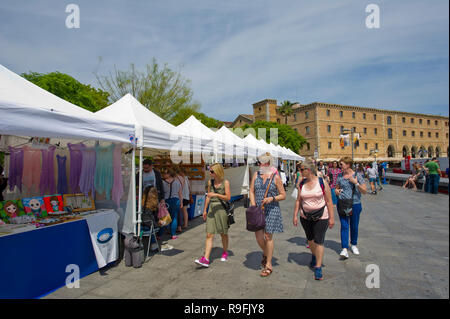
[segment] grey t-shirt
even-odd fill
[[[347,179],[343,178],[343,174],[340,174],[337,180],[337,184],[341,190],[341,194],[340,192],[339,197],[341,199],[350,199],[352,194],[353,188],[354,187],[355,188],[354,192],[353,201],[354,204],[358,204],[361,203],[361,193],[358,188],[357,186],[352,183]],[[359,184],[362,185],[365,183],[364,178],[358,174],[354,173],[352,177],[356,177]]]
[[[171,182],[172,186],[170,189],[170,183],[169,183],[164,180],[163,179],[163,183],[164,195],[165,193],[164,199],[174,198],[178,198],[181,200],[183,199],[179,197],[179,192],[181,188],[181,183],[176,179]]]

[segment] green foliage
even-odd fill
[[[295,105],[289,101],[284,101],[281,105],[279,109],[280,114],[285,117],[285,124],[287,124],[287,117],[291,115],[293,112],[292,106]]]
[[[246,124],[241,127],[244,131],[249,128],[254,129],[257,134],[259,128],[266,128],[266,137],[257,136],[258,139],[262,138],[270,143],[270,129],[274,128],[278,129],[278,144],[285,147],[290,149],[297,154],[300,149],[307,143],[306,139],[298,133],[288,125],[284,124],[280,124],[272,122],[262,121],[257,121],[251,124]]]
[[[72,77],[66,74],[58,72],[53,72],[45,74],[34,72],[20,74],[24,77],[24,78],[42,88],[67,101],[93,112],[100,110],[108,105],[108,93],[103,91],[81,83]]]
[[[203,113],[197,112],[191,110],[185,109],[186,110],[182,110],[175,115],[170,122],[174,125],[177,126],[182,123],[188,118],[192,115],[194,116],[206,126],[210,128],[219,128],[223,126],[224,124],[223,122],[210,117],[209,117]]]
[[[126,71],[114,69],[114,73],[109,72],[108,75],[96,75],[97,80],[101,88],[110,94],[110,102],[114,102],[121,98],[128,93],[132,94],[138,101],[154,113],[168,121],[172,121],[180,113],[185,114],[191,112],[197,112],[200,108],[200,104],[192,99],[193,92],[190,86],[191,82],[183,77],[179,72],[172,71],[167,64],[160,66],[153,57],[152,63],[147,65],[145,71],[141,72],[136,69],[134,64],[130,64],[130,69]]]

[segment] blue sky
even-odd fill
[[[154,57],[191,80],[195,99],[202,104],[201,112],[225,121],[232,121],[240,113],[252,113],[252,104],[266,98],[296,101],[304,104],[316,101],[442,115],[448,116],[449,98],[449,2],[444,0],[417,1],[413,0],[379,1],[348,0],[286,1],[253,0],[249,1],[182,0],[152,1],[49,1],[1,0],[0,5],[0,63],[17,73],[32,71],[41,72],[60,71],[71,75],[80,81],[98,87],[94,73],[105,74],[114,68],[124,69],[134,62],[141,69]],[[365,25],[367,14],[364,9],[370,2],[380,6],[380,29],[368,29]],[[67,29],[65,8],[71,2],[80,7],[80,29]]]

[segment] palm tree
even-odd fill
[[[287,120],[288,116],[290,116],[293,112],[292,106],[295,105],[289,101],[284,101],[281,105],[279,109],[280,114],[285,117],[285,124],[287,124]]]

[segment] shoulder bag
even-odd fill
[[[314,221],[318,221],[323,215],[324,210],[327,204],[326,205],[325,192],[325,188],[324,184],[323,179],[319,177],[319,183],[323,193],[325,201],[325,205],[321,208],[317,210],[310,212],[306,212],[303,207],[303,203],[301,206],[303,213],[307,220]],[[300,192],[305,182],[305,180],[303,180],[300,184],[299,186]]]
[[[228,227],[233,224],[235,223],[234,216],[234,205],[231,203],[227,201],[228,202],[224,202],[219,198],[218,198],[226,212],[228,217]],[[214,180],[211,180],[211,184],[215,193],[217,193],[216,189],[214,185]],[[224,184],[224,181],[223,182]]]
[[[343,217],[353,216],[352,215],[353,205],[353,201],[355,189],[356,188],[354,184],[352,182],[352,194],[351,199],[342,199],[338,198],[338,206],[337,204],[338,210],[338,214]],[[356,175],[355,173],[355,176],[357,179]]]
[[[264,211],[264,206],[262,205],[260,206],[250,206],[246,211],[246,228],[248,231],[255,232],[264,229],[266,225]],[[263,199],[266,198],[269,189],[271,184],[274,177],[274,174],[272,174],[270,181],[268,185],[264,196]]]

